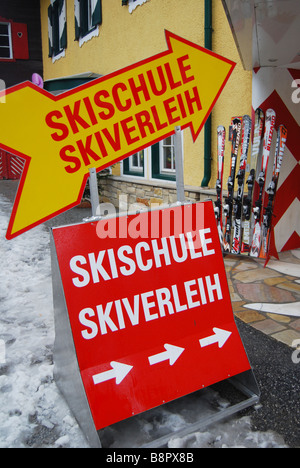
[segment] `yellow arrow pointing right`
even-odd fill
[[[98,171],[174,133],[175,126],[190,127],[195,141],[235,66],[233,62],[166,31],[168,50],[155,56],[55,97],[29,83],[22,84],[8,91],[5,106],[0,108],[0,124],[2,131],[0,138],[0,146],[27,159],[6,237],[11,238],[79,203],[91,166]]]

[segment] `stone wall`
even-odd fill
[[[128,206],[137,204],[141,204],[147,207],[174,204],[177,200],[177,193],[175,184],[169,184],[163,181],[146,181],[140,182],[135,179],[131,180],[124,177],[114,176],[100,179],[100,202],[112,203],[116,208],[123,209],[120,205],[126,203]],[[211,189],[202,189],[197,187],[185,186],[185,194],[187,202],[194,202],[203,201],[209,199],[215,200],[215,190]]]

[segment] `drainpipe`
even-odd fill
[[[211,153],[211,132],[212,124],[211,113],[204,127],[204,177],[201,184],[202,187],[207,187],[211,178],[211,160],[212,162]],[[204,47],[212,51],[212,0],[205,0],[205,23],[204,30],[205,34],[204,41]]]

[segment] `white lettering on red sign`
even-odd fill
[[[181,251],[180,253],[175,242],[175,235],[168,238],[154,239],[148,242],[144,241],[138,243],[134,250],[128,245],[124,245],[118,248],[115,253],[114,249],[103,250],[96,253],[89,253],[87,258],[82,255],[77,255],[71,258],[70,263],[70,269],[78,275],[72,278],[75,287],[82,288],[88,285],[91,281],[95,284],[103,280],[106,281],[118,278],[120,275],[127,276],[133,275],[137,269],[143,271],[148,271],[154,268],[159,268],[170,265],[174,262],[179,263],[186,261],[188,257],[192,260],[202,257],[215,254],[215,249],[208,249],[213,240],[209,236],[211,231],[209,227],[206,229],[201,229],[196,233],[189,232],[185,234],[179,234]],[[109,268],[102,266],[108,260]]]
[[[141,321],[152,321],[163,317],[167,314],[171,315],[177,313],[207,304],[223,298],[219,276],[216,272],[213,277],[207,276],[187,281],[180,285],[174,285],[170,288],[164,287],[153,291],[149,291],[135,295],[130,298],[123,298],[103,304],[97,305],[95,309],[90,307],[82,309],[79,314],[79,321],[85,327],[81,333],[83,338],[87,340],[95,338],[99,332],[103,335],[109,332],[114,332],[126,328],[127,325],[137,326]],[[185,299],[180,301],[179,297]]]
[[[80,335],[86,340],[91,340],[99,334],[103,335],[123,329],[127,326],[135,326],[142,322],[147,322],[197,307],[219,300],[223,299],[219,276],[217,273],[212,276],[199,277],[179,284],[148,291],[128,297],[124,297],[92,307],[85,307],[79,312],[78,319],[83,328]],[[72,272],[76,274],[72,279],[73,285],[77,288],[84,288],[92,282],[94,284],[115,279],[121,276],[129,276],[138,271],[148,271],[169,266],[175,263],[182,263],[188,260],[193,260],[216,254],[212,247],[211,228],[196,230],[196,232],[179,233],[180,247],[176,244],[175,236],[139,241],[134,248],[129,245],[124,245],[115,250],[111,248],[97,252],[92,252],[87,255],[76,255],[71,258],[69,265]]]

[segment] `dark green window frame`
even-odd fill
[[[172,181],[176,181],[176,173],[162,171],[161,166],[162,168],[162,163],[161,158],[163,158],[163,154],[161,154],[161,147],[160,142],[159,142],[151,146],[152,150],[152,178],[163,180]]]
[[[161,180],[172,181],[176,181],[176,176],[175,167],[173,168],[175,161],[172,161],[171,168],[164,168],[166,161],[164,161],[166,148],[170,146],[170,142],[166,139],[151,146],[151,154],[152,152],[151,162],[152,166],[151,167],[152,171],[151,174],[152,178]],[[123,161],[123,175],[128,175],[138,177],[145,177],[145,154],[142,150],[142,159],[143,165],[136,169],[133,163],[133,159],[137,154],[131,156],[127,158]],[[172,142],[171,146],[173,146]],[[173,158],[173,151],[172,156]]]
[[[65,19],[63,25],[60,20],[61,16],[66,10],[66,0],[55,0],[48,8],[49,29],[48,33],[49,41],[49,57],[58,56],[67,46],[67,24]]]
[[[138,153],[127,158],[123,161],[123,175],[128,175],[140,177],[144,177],[144,172],[145,174],[144,167],[145,163],[144,150],[140,151],[140,156],[138,156]],[[142,163],[142,167],[140,166],[136,171],[133,165],[131,164],[132,160],[129,159],[134,157],[137,156],[141,158]]]
[[[13,58],[13,50],[12,37],[11,22],[1,21],[0,24],[0,60],[4,59],[5,60],[12,60]]]
[[[102,4],[101,0],[75,0],[75,40],[79,40],[79,39],[84,37],[91,32],[96,29],[98,25],[102,24]]]

